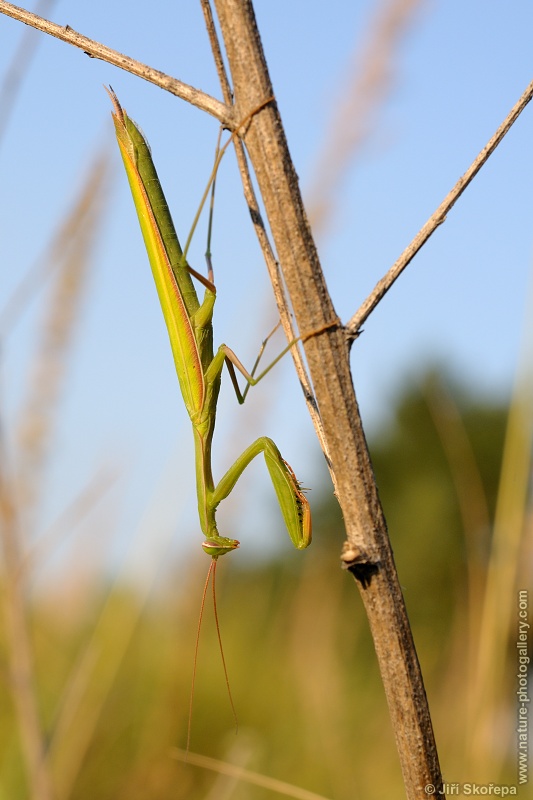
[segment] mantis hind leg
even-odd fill
[[[275,443],[269,437],[261,437],[246,449],[227,472],[216,487],[210,499],[213,510],[230,494],[237,481],[251,461],[262,452],[265,460],[285,523],[289,535],[296,549],[304,549],[310,544],[312,534],[311,517],[309,504],[291,467],[282,457]]]

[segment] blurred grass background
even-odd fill
[[[109,164],[100,154],[88,168],[86,181],[45,251],[4,304],[0,325],[4,348],[20,314],[31,303],[38,307],[33,343],[22,368],[26,379],[12,431],[2,418],[0,506],[3,544],[0,709],[0,800],[171,799],[276,797],[274,791],[195,766],[183,761],[197,619],[207,560],[202,552],[189,559],[185,570],[175,547],[147,570],[142,581],[132,579],[126,565],[137,556],[134,536],[110,567],[116,513],[101,504],[116,476],[113,469],[97,471],[44,531],[40,512],[49,485],[51,465],[62,455],[55,438],[64,398],[72,387],[70,369],[79,311],[87,297],[87,284],[109,197]],[[517,588],[532,586],[533,543],[529,492],[532,414],[530,374],[526,345],[511,403],[495,401],[440,364],[412,374],[392,397],[386,422],[370,436],[370,448],[427,688],[445,780],[516,782],[514,679],[515,596]],[[314,542],[306,554],[285,550],[262,562],[223,558],[218,575],[219,617],[240,729],[235,736],[209,603],[201,637],[192,724],[191,750],[338,800],[403,795],[394,742],[367,625],[351,578],[338,569],[344,527],[325,474],[322,486],[313,486]],[[160,538],[155,496],[137,536]],[[65,546],[69,554],[46,580],[41,574]],[[370,87],[371,106],[381,98],[379,80]],[[19,65],[23,72],[31,55],[22,48]],[[234,434],[246,444],[246,424]]]
[[[291,551],[265,564],[239,566],[237,559],[220,561],[218,592],[219,614],[240,729],[235,736],[212,618],[207,614],[201,637],[192,726],[191,749],[309,789],[330,798],[375,797],[402,790],[394,742],[366,623],[350,578],[339,571],[338,551],[342,540],[342,520],[326,485],[315,512],[315,540],[305,558]],[[370,446],[428,692],[444,773],[450,780],[515,781],[514,718],[514,616],[506,616],[503,639],[496,642],[497,657],[504,660],[503,678],[493,676],[494,660],[478,665],[488,569],[499,566],[491,558],[492,530],[504,479],[514,483],[518,475],[501,476],[509,410],[467,392],[436,370],[403,389],[389,425]],[[168,563],[156,588],[147,596],[121,580],[59,585],[33,595],[26,608],[38,703],[44,729],[52,733],[47,756],[57,798],[139,798],[268,797],[271,793],[183,763],[174,748],[184,748],[196,626],[206,560],[201,553],[185,574]],[[2,798],[27,797],[25,769],[7,666],[10,643],[3,630],[0,737]],[[514,586],[531,587],[531,515],[523,508],[511,508],[505,524],[509,540],[516,514],[521,520],[515,571],[499,602],[515,595]],[[453,438],[468,450],[468,475],[458,475],[447,451]],[[530,443],[529,420],[513,434]],[[497,619],[484,631],[489,640],[498,634]],[[476,686],[486,687],[476,706]],[[467,495],[462,506],[456,481]]]

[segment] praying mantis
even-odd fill
[[[222,343],[214,353],[212,320],[216,294],[211,265],[206,278],[191,267],[182,251],[146,140],[138,128],[122,108],[112,89],[110,95],[114,108],[113,117],[117,139],[124,164],[167,328],[182,396],[192,424],[195,448],[196,484],[200,525],[205,538],[202,547],[211,558],[213,567],[219,557],[238,548],[240,541],[219,535],[216,522],[216,508],[230,494],[239,478],[252,460],[262,452],[264,457],[288,533],[294,546],[300,551],[311,543],[312,528],[309,504],[291,467],[282,457],[275,443],[269,437],[260,437],[243,452],[215,486],[212,473],[211,455],[222,369],[227,366],[239,403],[243,404],[249,387],[258,383],[282,356],[296,342],[292,341],[271,364],[256,377],[248,372],[231,349]],[[199,281],[205,288],[204,299],[200,303],[191,277]],[[242,394],[237,382],[235,368],[243,375],[248,384]]]
[[[212,320],[216,294],[211,264],[208,258],[208,278],[203,277],[187,263],[186,252],[182,251],[146,140],[138,128],[122,108],[112,89],[110,95],[114,108],[113,118],[118,142],[167,328],[182,396],[192,424],[195,448],[196,487],[200,525],[205,538],[202,547],[212,559],[204,586],[196,639],[189,711],[187,750],[190,742],[193,699],[200,630],[207,590],[212,576],[213,605],[218,639],[228,694],[236,725],[237,719],[228,678],[217,615],[215,579],[218,558],[239,548],[239,540],[219,535],[216,522],[216,508],[231,492],[242,473],[256,456],[263,453],[288,533],[294,546],[301,551],[311,543],[312,528],[309,504],[291,467],[282,457],[275,443],[269,437],[260,437],[243,452],[215,486],[212,473],[211,454],[222,371],[227,366],[239,403],[244,403],[249,386],[257,384],[297,340],[291,342],[271,364],[256,377],[255,373],[262,350],[250,374],[246,370],[231,349],[222,343],[214,353]],[[192,281],[193,277],[205,287],[204,299],[200,304]],[[236,369],[246,378],[247,386],[241,394],[236,377]]]

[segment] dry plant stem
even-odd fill
[[[256,233],[268,270],[283,330],[288,341],[296,339],[298,334],[292,323],[290,308],[287,298],[283,278],[279,264],[274,255],[260,212],[249,170],[244,147],[242,141],[238,140],[235,144],[235,152],[243,186],[244,193]],[[298,347],[293,347],[291,352],[297,375],[299,379],[309,413],[328,466],[332,479],[335,485],[335,476],[332,469],[322,424],[311,382],[307,373],[302,355]]]
[[[449,211],[485,163],[530,101],[533,96],[533,80],[493,136],[481,151],[469,168],[459,180],[426,223],[383,278],[376,285],[373,291],[346,325],[346,331],[351,338],[355,338],[364,322],[396,280],[440,224],[444,222]]]
[[[352,166],[354,160],[375,129],[377,117],[398,78],[398,51],[415,19],[425,4],[425,0],[378,0],[373,5],[366,28],[350,61],[343,68],[340,76],[339,87],[334,90],[336,107],[331,116],[325,143],[317,162],[311,187],[307,194],[307,212],[311,222],[315,238],[330,225],[335,212],[336,201],[341,195],[341,186]]]
[[[346,525],[349,543],[344,554],[345,565],[357,579],[369,619],[396,737],[408,798],[424,798],[423,786],[430,783],[441,789],[442,781],[423,683],[392,555],[384,517],[380,504],[351,378],[348,347],[344,330],[331,328],[305,341],[305,349],[334,472],[337,478],[337,490]],[[291,161],[279,113],[273,102],[253,118],[244,139],[259,185],[277,252],[300,331],[316,330],[336,317],[326,286],[299,192],[298,180]],[[216,7],[232,76],[237,120],[273,93],[251,4],[248,0],[215,0]]]
[[[83,50],[88,56],[105,61],[158,86],[192,104],[196,107],[212,115],[222,123],[227,126],[233,121],[230,109],[224,104],[207,94],[178,80],[82,35],[68,26],[62,26],[49,21],[15,5],[0,0],[0,12]]]
[[[50,268],[55,270],[44,317],[41,323],[29,374],[26,398],[22,402],[17,421],[17,440],[18,448],[17,469],[19,518],[27,539],[31,538],[30,532],[35,529],[35,516],[42,493],[47,460],[53,440],[53,433],[60,405],[60,399],[65,385],[67,365],[80,315],[79,310],[84,299],[96,236],[104,215],[109,164],[107,155],[100,153],[93,160],[67,220],[61,226],[62,239],[57,239],[57,248],[52,248],[61,254]]]
[[[219,773],[234,777],[238,780],[253,785],[259,786],[275,793],[300,800],[329,800],[323,796],[285,782],[240,767],[226,761],[217,760],[207,756],[178,748],[173,748],[170,755],[183,762]]]
[[[280,268],[271,246],[258,204],[250,174],[244,146],[241,140],[235,137],[234,142],[237,161],[241,177],[246,202],[267,267],[283,329],[288,341],[296,340],[297,334],[294,328]],[[332,470],[321,420],[313,390],[300,349],[294,346],[291,352],[297,375],[300,381],[306,404],[322,450],[325,456],[332,480],[336,490],[336,479]],[[225,67],[220,44],[216,30],[209,0],[200,0],[224,99],[228,106],[232,101],[232,91]]]
[[[470,757],[473,745],[477,740],[473,732],[473,723],[476,700],[481,700],[483,709],[487,710],[491,707],[485,691],[479,693],[479,677],[476,673],[477,654],[479,650],[479,634],[482,604],[486,575],[485,553],[490,535],[491,523],[487,498],[475,454],[460,411],[446,385],[439,381],[428,386],[425,393],[428,408],[447,460],[456,495],[461,517],[466,555],[467,577],[467,607],[466,612],[468,636],[467,658],[463,646],[460,655],[464,692],[454,694],[454,701],[460,703],[457,707],[463,721],[460,732],[456,738],[463,766],[471,770],[473,765]],[[457,628],[462,626],[466,609],[461,602],[456,621]]]
[[[282,273],[271,246],[260,212],[254,190],[242,141],[238,140],[235,144],[236,155],[245,197],[256,233],[267,267],[284,333],[288,342],[296,339],[298,334],[293,325],[289,303],[287,299]],[[299,347],[293,347],[291,353],[307,407],[321,448],[325,456],[327,465],[336,490],[336,479],[333,471],[320,415],[310,379]]]
[[[530,368],[529,353],[524,353],[515,385],[507,423],[496,509],[482,613],[478,619],[479,641],[475,676],[471,687],[473,715],[473,721],[468,744],[469,764],[476,774],[490,760],[492,775],[502,775],[506,749],[501,746],[502,739],[510,743],[514,740],[513,727],[510,720],[502,725],[501,710],[505,705],[505,699],[514,682],[506,677],[506,666],[509,662],[507,644],[516,634],[516,614],[513,610],[518,587],[519,559],[526,528],[526,518],[530,488],[533,435],[532,392],[533,388],[529,374]]]
[[[44,737],[39,715],[34,673],[30,625],[27,605],[27,581],[30,576],[26,559],[23,533],[31,529],[31,522],[42,481],[42,472],[60,389],[66,351],[72,340],[72,327],[76,320],[77,301],[82,291],[90,245],[98,219],[98,209],[103,210],[102,196],[107,170],[105,158],[101,157],[95,162],[70,218],[61,229],[61,234],[51,251],[61,263],[55,277],[53,292],[39,340],[38,353],[33,365],[33,380],[29,394],[20,416],[20,427],[24,434],[19,437],[17,481],[12,478],[5,466],[0,477],[0,522],[5,574],[5,612],[10,664],[11,688],[32,800],[50,800],[53,796]],[[5,463],[6,453],[0,453]]]
[[[224,101],[229,108],[233,104],[233,98],[231,88],[224,63],[222,51],[219,40],[211,7],[209,0],[200,0],[212,52],[223,95]]]

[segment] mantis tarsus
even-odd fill
[[[223,367],[227,366],[240,404],[244,402],[249,386],[256,384],[294,343],[290,344],[270,366],[257,376],[247,372],[233,352],[223,343],[214,354],[212,320],[216,293],[211,266],[206,279],[190,267],[180,246],[169,210],[154,166],[148,145],[138,128],[121,107],[114,93],[110,92],[114,107],[113,117],[118,141],[138,216],[169,336],[183,399],[192,423],[195,446],[197,497],[200,523],[204,536],[203,549],[213,559],[204,591],[204,599],[210,575],[214,574],[218,557],[239,548],[239,541],[219,535],[215,518],[217,507],[230,493],[241,475],[253,458],[263,453],[290,538],[297,549],[307,548],[311,540],[311,520],[309,504],[292,469],[282,457],[275,443],[267,437],[260,437],[240,455],[218,483],[214,484],[211,465],[211,451],[216,415],[216,408]],[[191,277],[198,280],[205,288],[204,298],[200,304]],[[248,384],[242,394],[238,386],[235,369],[242,373]]]

